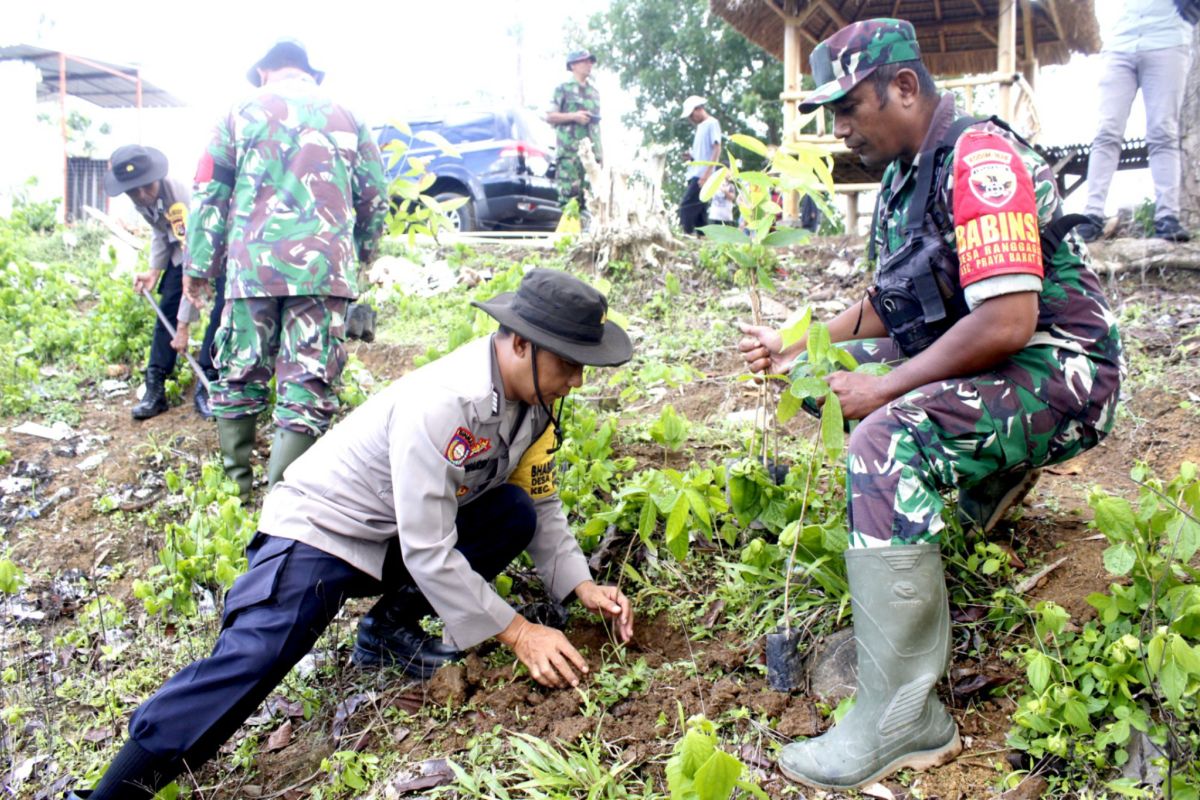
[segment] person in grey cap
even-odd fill
[[[848,25],[817,45],[810,56],[817,89],[801,103],[801,111],[832,110],[835,134],[864,164],[885,167],[868,242],[868,259],[875,272],[866,297],[827,322],[828,334],[859,362],[887,363],[888,371],[838,371],[825,378],[846,419],[860,420],[849,437],[846,459],[849,532],[845,557],[858,663],[855,707],[826,734],[784,746],[778,764],[788,778],[824,789],[860,788],[902,768],[925,769],[954,759],[962,746],[955,719],[939,700],[937,686],[951,655],[951,621],[939,542],[946,533],[944,494],[957,493],[960,528],[989,531],[1034,483],[1040,466],[1065,461],[1100,443],[1114,425],[1123,367],[1120,336],[1085,247],[1072,227],[1084,221],[1082,215],[1063,215],[1053,173],[1045,161],[1001,120],[966,117],[956,110],[953,93],[940,93],[923,63],[914,26],[903,19],[870,19]],[[807,341],[784,348],[778,331],[744,325],[740,348],[752,370],[786,375],[802,357]]]
[[[258,415],[269,407],[271,377],[275,377],[274,436],[267,471],[269,484],[279,481],[288,465],[326,430],[337,407],[335,387],[345,362],[346,311],[360,290],[359,273],[375,258],[388,213],[387,185],[380,153],[366,124],[319,88],[325,74],[311,65],[306,49],[294,39],[278,41],[246,74],[258,91],[232,108],[217,124],[197,169],[183,291],[195,304],[202,304],[211,282],[224,281],[226,305],[213,349],[220,375],[212,385],[211,407],[217,423],[224,467],[246,501],[252,488],[252,452]]]
[[[603,161],[599,124],[600,120],[600,96],[594,84],[589,79],[597,58],[585,49],[569,53],[566,62],[567,69],[572,73],[572,78],[557,87],[545,118],[557,130],[556,155],[556,174],[559,190],[559,201],[564,204],[575,198],[582,209],[586,203],[583,189],[585,174],[579,151],[580,142],[589,138],[598,164]]]
[[[186,185],[168,175],[169,167],[167,157],[156,148],[131,144],[119,147],[113,152],[104,181],[106,193],[111,197],[126,193],[137,211],[153,230],[147,271],[134,275],[133,288],[137,293],[159,291],[158,306],[166,319],[176,321],[177,330],[174,339],[160,320],[156,319],[144,380],[145,390],[141,399],[131,410],[132,417],[139,421],[159,415],[168,409],[164,380],[174,372],[178,351],[186,350],[188,326],[198,318],[198,312],[182,294],[182,274],[190,193]],[[197,380],[194,401],[197,411],[203,415],[207,408],[207,394],[202,383]],[[206,342],[210,343],[219,315],[219,295],[210,322]],[[211,358],[206,347],[201,350],[200,366],[207,371],[212,369]]]
[[[526,619],[498,595],[490,582],[522,551],[528,551],[549,595],[558,602],[573,597],[582,607],[612,619],[619,641],[631,639],[635,623],[628,598],[617,587],[597,585],[568,523],[556,491],[554,456],[562,437],[559,426],[563,398],[581,384],[584,365],[615,366],[630,360],[633,346],[625,332],[608,318],[606,297],[580,280],[558,270],[532,269],[516,291],[476,304],[500,323],[500,329],[402,377],[355,410],[300,458],[266,497],[257,533],[247,548],[249,568],[228,591],[220,634],[211,655],[184,668],[131,716],[130,737],[89,798],[96,800],[147,798],[185,770],[193,771],[210,758],[310,649],[348,598],[383,595],[362,621],[354,658],[360,664],[392,663],[413,677],[426,678],[465,649],[493,637],[511,649],[537,683],[556,688],[575,687],[588,668],[582,656],[561,631]],[[445,642],[429,638],[419,624],[429,614],[442,618]]]

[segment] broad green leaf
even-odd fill
[[[638,530],[639,536],[644,544],[649,545],[657,522],[657,513],[655,504],[651,498],[647,497],[640,512]]]
[[[1163,549],[1164,555],[1170,554],[1179,561],[1185,563],[1190,562],[1200,546],[1200,525],[1188,517],[1181,515],[1175,516],[1167,526],[1167,544]]]
[[[24,581],[22,572],[15,563],[8,559],[0,559],[0,593],[7,594],[14,594],[18,592],[20,587]]]
[[[1027,670],[1027,674],[1032,688],[1039,694],[1043,692],[1049,683],[1052,665],[1050,658],[1046,654],[1038,652],[1031,657]]]
[[[667,519],[665,530],[665,538],[668,549],[679,562],[686,560],[688,548],[688,533],[685,525],[690,516],[690,507],[686,498],[681,494],[679,498]]]
[[[727,169],[723,167],[719,167],[712,172],[701,189],[700,198],[705,203],[711,201],[726,179],[727,173]]]
[[[801,228],[780,228],[768,234],[762,241],[763,245],[771,247],[783,247],[805,243],[811,238],[811,234],[808,230]]]
[[[736,227],[730,226],[712,224],[712,225],[701,226],[699,230],[703,232],[709,241],[718,244],[744,244],[748,241],[747,236]]]
[[[823,364],[831,360],[830,350],[832,346],[828,329],[823,323],[815,322],[811,325],[808,336],[807,351],[810,362],[814,364]]]
[[[1123,576],[1128,574],[1136,564],[1136,554],[1132,546],[1122,541],[1106,549],[1103,555],[1103,562],[1107,571],[1116,576]]]
[[[1174,661],[1168,660],[1163,666],[1158,675],[1158,681],[1166,697],[1171,704],[1177,707],[1187,687],[1187,675]]]
[[[712,521],[707,501],[701,495],[696,489],[688,488],[685,493],[694,514],[701,522],[705,528],[711,530],[712,525]]]
[[[731,134],[728,138],[730,143],[735,144],[763,157],[768,157],[768,148],[764,143],[753,137],[748,135],[747,134]]]
[[[812,397],[819,398],[824,398],[829,392],[829,386],[825,381],[820,378],[808,376],[799,378],[793,382],[789,389],[789,393],[801,399]]]
[[[694,787],[698,800],[728,800],[743,769],[741,762],[731,755],[720,750],[715,750],[708,759],[696,772]]]
[[[1097,526],[1110,540],[1127,539],[1134,533],[1136,525],[1133,509],[1127,500],[1109,495],[1103,495],[1094,502],[1095,520]]]
[[[805,337],[811,324],[813,315],[813,311],[811,306],[806,306],[801,316],[793,322],[787,324],[779,331],[782,341],[782,348],[785,350],[791,347]]]
[[[791,391],[782,393],[776,411],[777,419],[781,422],[786,422],[797,414],[802,406],[802,400],[794,395]]]
[[[1200,677],[1200,652],[1197,648],[1190,645],[1180,636],[1176,634],[1170,634],[1170,655],[1174,662],[1186,673]]]
[[[840,402],[834,392],[830,391],[827,396],[822,410],[821,421],[821,430],[822,442],[830,461],[835,461],[839,459],[844,449],[845,441],[844,422]]]

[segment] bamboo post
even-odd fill
[[[1000,85],[999,96],[1000,114],[1003,119],[1011,119],[1013,111],[1011,78],[1016,70],[1016,58],[1017,0],[1001,0],[998,21],[997,52],[998,56],[997,71],[1010,79]]]

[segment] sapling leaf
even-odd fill
[[[776,247],[784,247],[807,242],[811,238],[811,234],[808,230],[801,228],[780,228],[768,234],[762,241],[765,246]]]
[[[744,768],[741,762],[733,756],[719,749],[714,751],[701,767],[696,772],[693,787],[696,793],[697,800],[728,800]]]
[[[765,158],[768,157],[768,149],[766,145],[756,138],[745,134],[736,133],[730,135],[728,139],[730,143],[735,144]]]
[[[710,242],[721,244],[743,244],[747,242],[747,237],[742,231],[735,227],[715,224],[701,226],[698,230],[702,231]]]
[[[821,378],[809,376],[805,376],[796,379],[792,384],[788,393],[802,400],[806,398],[824,398],[829,392],[829,385]]]
[[[649,546],[657,521],[657,514],[656,507],[652,499],[647,496],[640,512],[639,516],[638,533],[641,540],[645,545]]]
[[[787,350],[805,337],[812,322],[813,311],[811,306],[807,306],[801,316],[794,321],[785,325],[780,331],[782,342],[782,349]]]
[[[1136,564],[1137,557],[1135,552],[1129,544],[1122,542],[1105,549],[1103,556],[1103,562],[1107,571],[1116,576],[1126,576]]]
[[[781,422],[786,422],[792,418],[798,413],[802,406],[802,400],[795,396],[790,390],[781,394],[776,410],[776,417]]]
[[[1136,528],[1134,512],[1128,501],[1124,499],[1105,494],[1100,496],[1094,500],[1095,520],[1097,527],[1112,541],[1127,539],[1133,534]]]
[[[709,176],[701,190],[700,195],[700,200],[706,203],[712,200],[726,179],[727,171],[726,167],[717,167]]]
[[[841,406],[836,394],[829,390],[822,410],[821,421],[821,431],[822,443],[830,461],[836,461],[841,455],[845,445],[844,421]]]

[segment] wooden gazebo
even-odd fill
[[[836,141],[824,135],[824,114],[814,115],[815,136],[805,136],[801,129],[810,122],[798,113],[803,74],[809,71],[808,57],[815,45],[849,22],[876,17],[898,17],[911,21],[916,30],[924,62],[945,87],[962,86],[970,99],[974,86],[993,83],[999,86],[998,108],[987,110],[1016,121],[1019,102],[1024,95],[1030,115],[1037,123],[1031,96],[1040,64],[1064,64],[1074,52],[1089,54],[1100,50],[1100,35],[1092,0],[710,0],[710,8],[747,38],[784,62],[784,83],[780,97],[783,102],[784,142],[810,139],[829,144],[836,155]],[[851,192],[851,216],[855,216],[856,193],[877,181],[849,159],[835,159],[835,179],[841,190]],[[795,197],[785,201],[785,217],[795,217]]]

